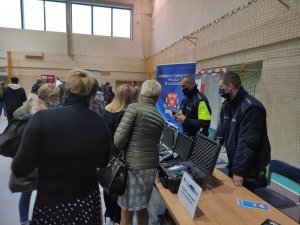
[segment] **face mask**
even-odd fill
[[[226,99],[230,99],[229,94],[224,92],[226,91],[222,88],[219,88],[219,92],[220,96]]]
[[[187,87],[183,89],[182,90],[183,94],[188,97],[190,97],[192,95],[192,91],[188,89],[188,87]]]

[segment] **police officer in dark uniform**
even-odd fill
[[[182,123],[183,130],[186,134],[190,136],[194,137],[200,129],[204,135],[208,136],[208,128],[210,127],[211,117],[211,109],[208,100],[204,94],[200,93],[194,80],[191,75],[186,75],[181,78],[180,82],[180,86],[185,97],[182,101],[180,107],[180,112],[173,116],[175,120]]]
[[[271,148],[267,134],[266,115],[266,111],[262,103],[248,93],[241,85],[241,81],[238,74],[229,71],[222,75],[219,84],[219,93],[225,100],[222,105],[219,122],[215,138],[219,139],[224,145],[227,151],[229,175],[236,186],[244,186],[253,192],[255,188],[266,186],[265,170],[270,161],[270,156]]]

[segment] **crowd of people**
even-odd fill
[[[101,199],[96,174],[96,168],[105,168],[112,157],[122,151],[128,168],[127,181],[125,192],[122,196],[114,196],[104,192],[104,200],[106,208],[104,215],[115,223],[123,225],[131,224],[135,213],[138,225],[148,225],[147,208],[151,195],[159,161],[157,145],[161,137],[164,122],[155,105],[161,93],[161,86],[156,80],[145,80],[140,89],[135,82],[119,86],[114,94],[109,81],[100,86],[97,81],[89,72],[82,70],[71,70],[64,81],[60,80],[55,84],[45,84],[40,79],[32,86],[31,95],[27,98],[24,90],[18,83],[18,78],[12,77],[12,83],[1,89],[0,107],[6,106],[7,117],[9,121],[13,118],[26,118],[28,122],[23,134],[22,140],[11,166],[13,174],[17,177],[25,177],[37,170],[38,186],[31,224],[102,224]],[[224,99],[221,110],[219,124],[214,138],[224,145],[227,151],[229,176],[237,187],[243,186],[251,190],[265,185],[265,170],[270,160],[270,146],[267,134],[266,119],[266,111],[259,101],[245,91],[237,74],[229,71],[221,76],[219,86],[219,93]],[[212,113],[208,99],[198,89],[194,79],[188,75],[181,78],[180,85],[184,98],[180,105],[180,112],[173,115],[174,119],[182,124],[183,131],[193,138],[199,132],[207,136]],[[28,210],[32,191],[21,193],[19,205],[20,224],[29,224]]]

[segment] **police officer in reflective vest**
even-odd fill
[[[208,100],[204,94],[200,93],[194,80],[191,75],[186,75],[181,78],[180,82],[180,86],[184,95],[185,96],[180,105],[180,113],[173,115],[174,119],[182,123],[183,131],[188,135],[192,137],[196,137],[195,136],[200,129],[204,135],[208,136],[208,128],[210,127],[211,117],[211,109]]]

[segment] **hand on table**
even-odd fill
[[[241,187],[243,184],[244,178],[235,174],[233,174],[233,176],[232,180],[235,186]]]

